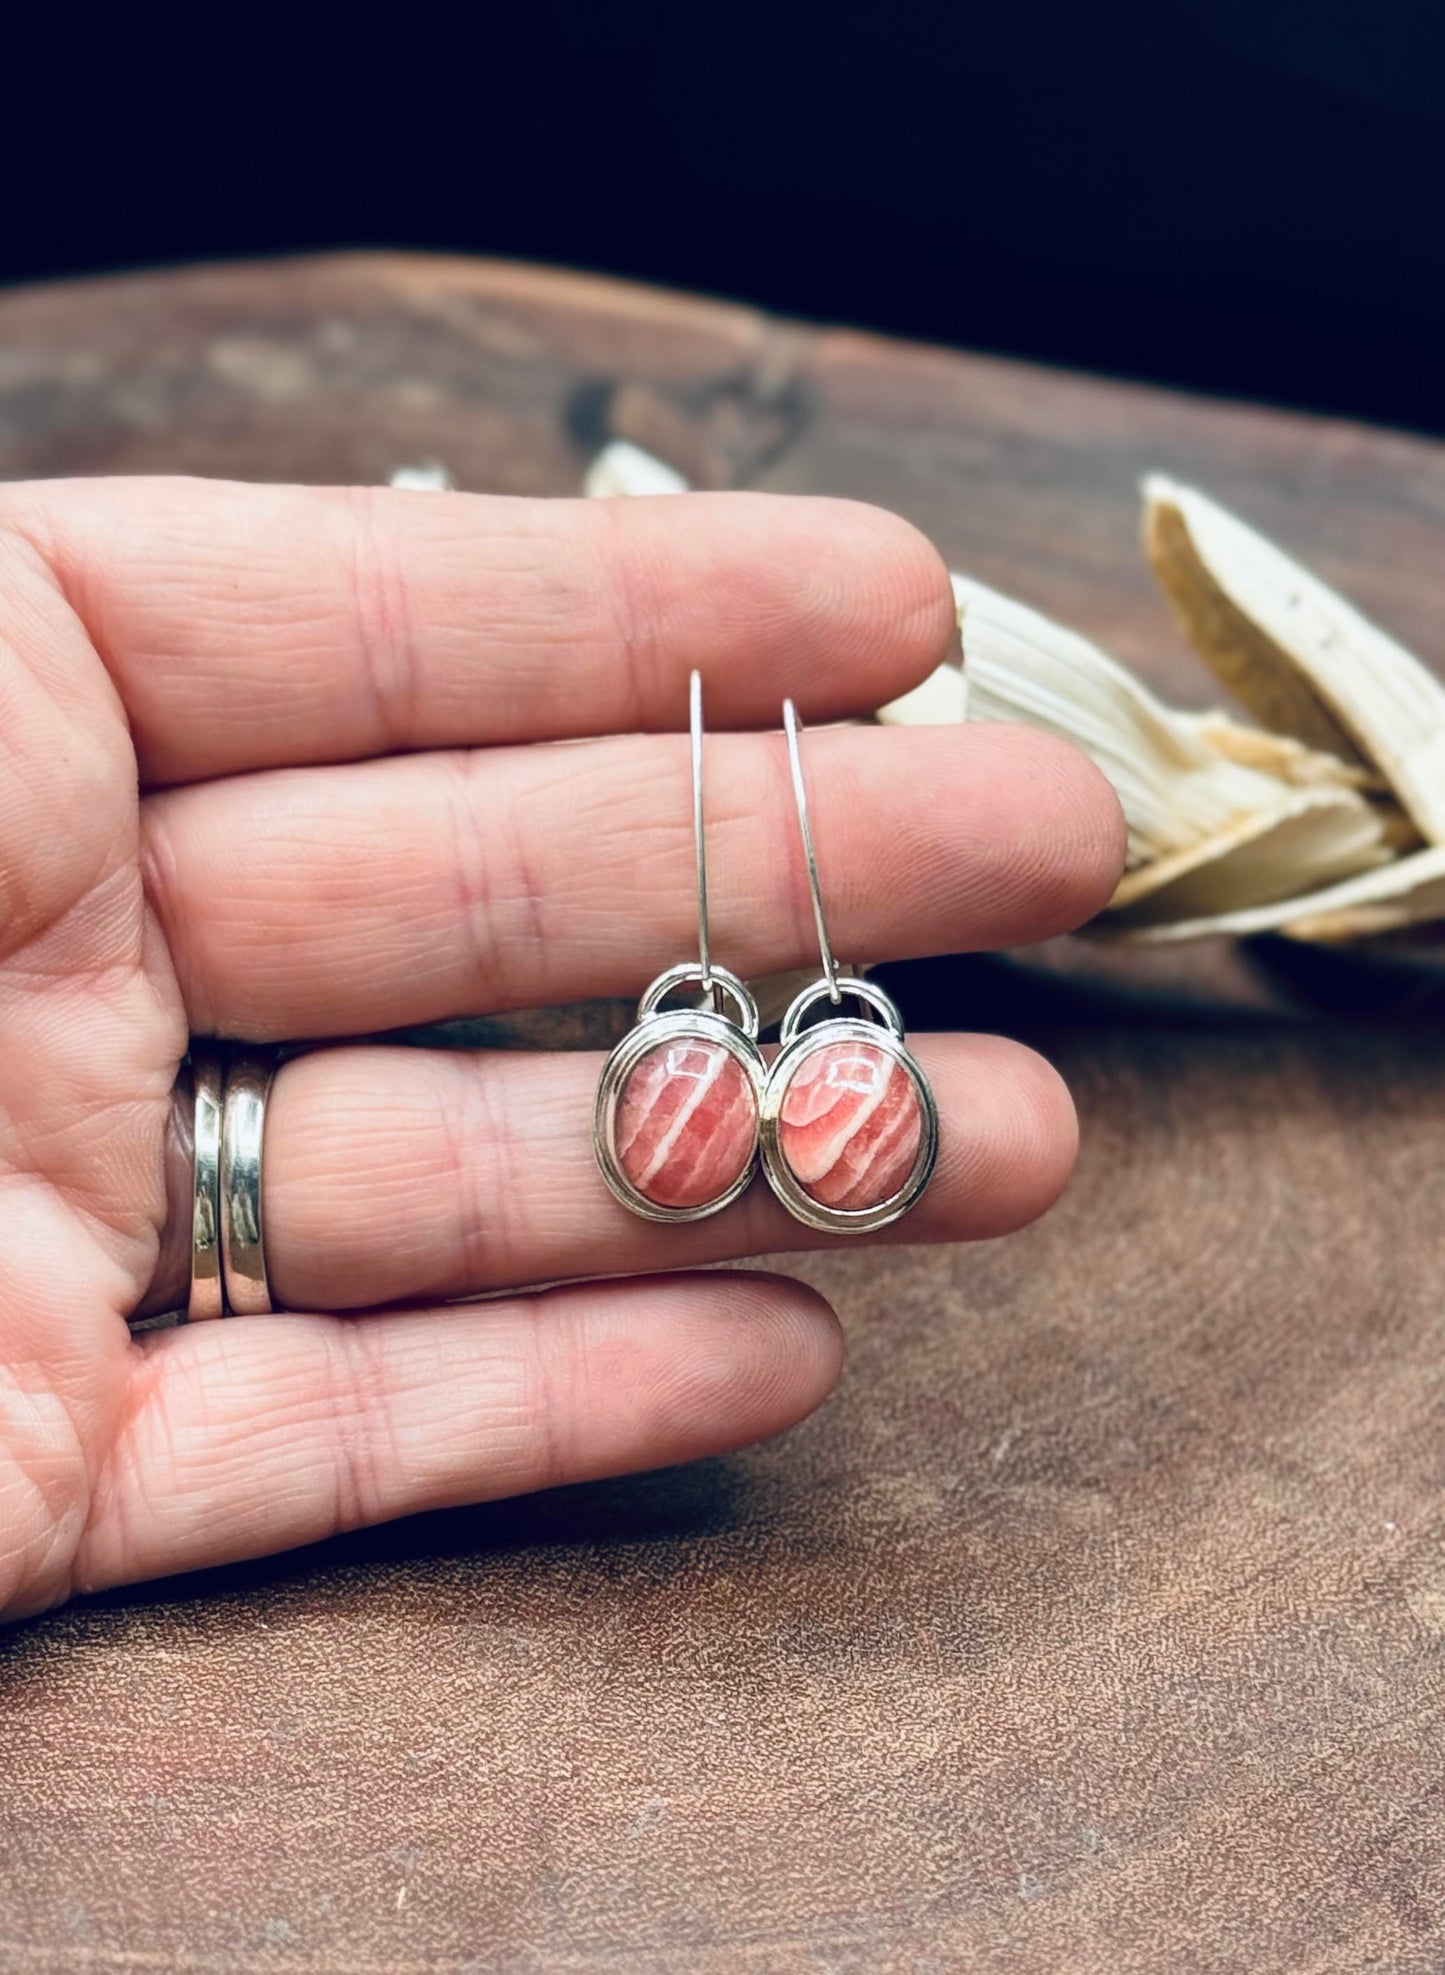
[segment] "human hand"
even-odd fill
[[[702,670],[708,709],[708,845],[714,955],[744,976],[808,964],[816,949],[779,734],[784,693],[814,722],[865,711],[917,683],[954,637],[949,583],[935,552],[902,521],[852,504],[725,495],[594,504],[118,480],[0,488],[0,1614],[21,1616],[88,1589],[297,1545],[364,1522],[714,1453],[784,1428],[821,1402],[840,1370],[840,1332],[821,1298],[787,1277],[657,1273],[828,1240],[791,1220],[761,1183],[716,1219],[665,1227],[631,1217],[603,1186],[590,1145],[598,1057],[341,1046],[290,1061],[277,1076],[266,1121],[267,1250],[278,1315],[130,1335],[128,1317],[184,1301],[190,1194],[174,1142],[173,1085],[191,1033],[263,1040],[348,1037],[487,1011],[629,992],[696,948],[687,727],[688,670]],[[1021,729],[839,729],[808,736],[809,783],[836,947],[874,960],[1032,941],[1080,922],[1106,901],[1120,869],[1122,825],[1109,787],[1073,750]],[[1010,1041],[955,1034],[915,1039],[940,1109],[940,1163],[923,1201],[886,1239],[953,1240],[1005,1233],[1048,1206],[1070,1171],[1076,1133],[1068,1093],[1042,1060]],[[613,1277],[461,1307],[446,1300],[543,1280]]]

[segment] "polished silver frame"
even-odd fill
[[[891,998],[874,981],[842,976],[835,983],[825,978],[804,989],[788,1008],[780,1028],[780,1050],[768,1072],[761,1103],[760,1154],[770,1185],[793,1217],[813,1229],[835,1233],[870,1233],[898,1221],[917,1202],[932,1174],[938,1153],[938,1113],[928,1080],[906,1046],[902,1018]],[[866,1042],[890,1055],[910,1076],[920,1104],[922,1125],[918,1152],[905,1184],[884,1202],[856,1210],[825,1207],[802,1187],[783,1156],[779,1136],[780,1115],[786,1089],[797,1066],[820,1048],[846,1041]],[[871,1006],[881,1019],[834,1016],[806,1030],[801,1027],[803,1018],[817,1002],[851,996]]]
[[[221,1167],[222,1113],[225,1067],[220,1051],[203,1045],[194,1045],[190,1054],[193,1095],[191,1265],[187,1317],[190,1322],[221,1319],[226,1313],[222,1271]]]
[[[761,1111],[767,1068],[757,1046],[758,1010],[750,991],[739,978],[718,964],[680,963],[656,978],[639,1002],[636,1026],[616,1045],[605,1062],[599,1081],[594,1110],[593,1142],[598,1166],[612,1194],[631,1211],[656,1223],[698,1222],[721,1211],[744,1193],[756,1173],[758,1153],[756,1117]],[[619,1162],[615,1137],[617,1109],[627,1078],[645,1054],[671,1039],[703,1040],[721,1045],[747,1072],[755,1098],[755,1128],[752,1155],[735,1181],[720,1196],[694,1207],[672,1208],[653,1202],[630,1183]],[[670,993],[694,984],[730,999],[739,1013],[737,1023],[713,1008],[662,1010],[659,1003]]]
[[[263,1208],[263,1161],[266,1109],[276,1065],[274,1052],[253,1051],[235,1054],[228,1063],[223,1104],[220,1167],[220,1194],[223,1278],[227,1305],[232,1315],[265,1315],[273,1313],[266,1262]]]

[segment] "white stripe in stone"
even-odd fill
[[[680,1108],[668,1132],[660,1141],[641,1183],[644,1187],[665,1165],[691,1118],[722,1074],[725,1066],[732,1059],[721,1046],[713,1045],[707,1052],[711,1066],[710,1073],[705,1079],[689,1078],[695,1087],[689,1102]]]
[[[889,1089],[896,1066],[890,1058],[883,1056],[884,1073],[870,1099],[860,1101],[856,1086],[839,1093],[839,1102],[847,1095],[852,1098],[857,1106],[845,1126],[835,1131],[833,1138],[827,1142],[829,1153],[826,1164],[811,1175],[811,1184],[819,1184],[832,1173],[844,1151],[884,1099]]]

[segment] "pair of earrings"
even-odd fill
[[[769,1067],[758,1050],[758,1008],[744,981],[712,960],[709,943],[703,809],[701,680],[694,671],[690,686],[693,815],[699,912],[699,959],[672,966],[654,980],[639,1003],[637,1024],[609,1055],[598,1084],[593,1141],[601,1173],[614,1194],[632,1211],[655,1222],[691,1222],[719,1212],[746,1191],[759,1159],[775,1193],[796,1219],[818,1230],[864,1233],[893,1223],[912,1206],[928,1182],[937,1154],[937,1114],[927,1080],[905,1045],[902,1017],[890,997],[872,981],[840,974],[828,937],[800,757],[796,711],[790,699],[783,704],[792,782],[821,956],[822,976],[797,995],[780,1023],[780,1050]],[[805,1020],[825,1000],[838,1009],[846,997],[862,1005],[859,1018],[836,1014],[806,1027]],[[664,1008],[666,999],[689,986],[701,990],[704,1006]]]

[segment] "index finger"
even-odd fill
[[[0,519],[40,549],[111,671],[127,711],[144,785],[185,782],[266,767],[353,760],[401,751],[686,727],[688,672],[702,671],[712,726],[776,725],[785,694],[816,720],[867,711],[915,685],[946,653],[957,632],[947,570],[926,539],[900,518],[853,502],[747,494],[704,494],[599,502],[141,479],[17,485],[0,491]]]

